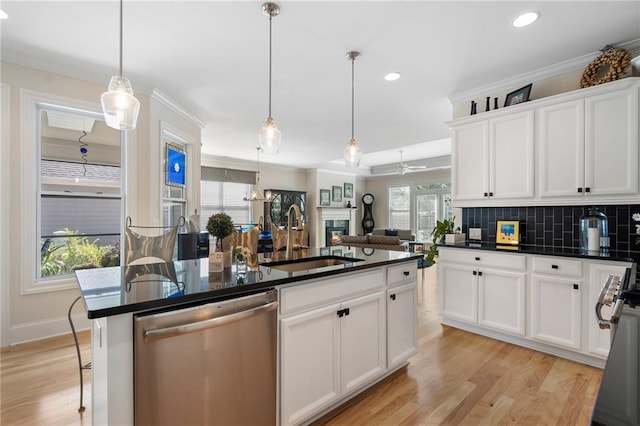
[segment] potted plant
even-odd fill
[[[209,217],[208,222],[206,227],[209,234],[210,234],[216,238],[216,251],[222,251],[222,240],[233,233],[233,222],[230,216],[224,213],[218,213]]]
[[[462,236],[462,240],[464,241],[465,235],[460,233],[460,227],[455,227],[455,217],[450,220],[446,219],[437,222],[432,232],[432,244],[429,249],[426,256],[427,261],[432,263],[436,261],[434,259],[438,253],[438,244],[449,243],[457,243],[456,238],[461,238],[457,236]],[[453,238],[448,241],[446,240],[450,234]]]

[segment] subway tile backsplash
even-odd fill
[[[496,221],[501,220],[518,220],[520,224],[521,243],[555,247],[579,247],[579,221],[581,216],[587,212],[590,206],[554,206],[532,207],[488,207],[462,208],[462,232],[468,233],[469,228],[482,228],[482,240],[486,242],[496,242]],[[594,205],[607,216],[610,241],[610,248],[626,254],[640,262],[640,245],[635,244],[636,238],[640,236],[635,234],[636,224],[631,217],[633,213],[640,213],[640,205]]]

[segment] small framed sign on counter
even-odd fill
[[[499,220],[497,221],[496,238],[496,244],[502,244],[517,245],[519,242],[519,221],[505,221]]]

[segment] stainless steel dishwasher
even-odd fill
[[[276,347],[277,325],[277,294],[274,289],[259,294],[169,312],[136,316],[134,323],[135,341],[135,384],[135,424],[141,425],[276,425]]]

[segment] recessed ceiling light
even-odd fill
[[[8,14],[4,11],[0,9],[0,20],[6,19],[8,18]]]
[[[513,26],[517,28],[528,26],[537,20],[539,16],[537,12],[529,12],[521,15],[516,18],[512,23]]]
[[[401,74],[397,72],[390,72],[384,76],[384,79],[387,81],[393,81],[397,80],[401,78]]]

